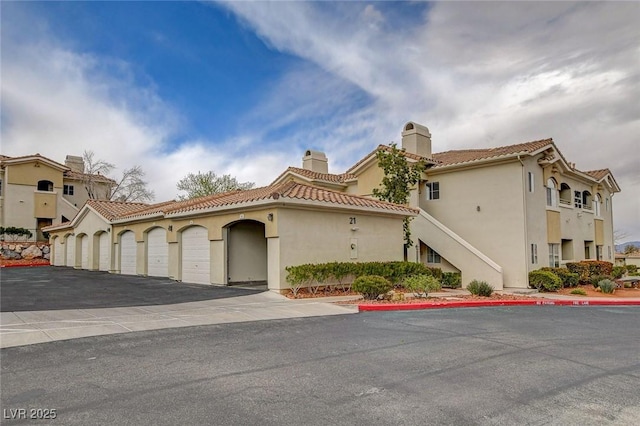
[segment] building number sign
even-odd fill
[[[356,217],[350,217],[349,219],[349,223],[353,225],[354,224],[356,224]]]

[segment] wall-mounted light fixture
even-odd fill
[[[478,205],[476,208],[477,212],[480,212],[481,211],[481,207]]]
[[[168,231],[171,231],[169,232],[173,231],[173,226],[171,225],[168,226]]]
[[[110,228],[108,228],[107,227],[106,232],[110,232]]]
[[[269,213],[267,216],[267,220],[269,221],[273,221],[273,213]]]

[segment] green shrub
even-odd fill
[[[431,273],[437,280],[442,281],[443,273],[441,269],[442,268],[434,267],[428,267],[428,268],[431,272]]]
[[[626,268],[629,275],[636,275],[637,273],[638,268],[637,265],[626,265]]]
[[[598,288],[599,286],[599,282],[603,280],[611,278],[609,276],[601,275],[597,275],[590,278],[590,281],[594,288]]]
[[[602,293],[608,294],[612,294],[616,288],[616,284],[612,281],[608,279],[603,279],[598,283],[598,287],[601,289]]]
[[[625,266],[615,266],[612,268],[612,272],[611,274],[614,279],[618,279],[622,277],[625,273],[627,270]]]
[[[549,267],[544,267],[540,269],[543,271],[548,271],[553,273],[561,279],[563,287],[568,288],[578,286],[579,278],[578,274],[570,272],[567,268],[557,267],[559,268]]]
[[[559,290],[562,286],[562,281],[557,275],[552,272],[543,270],[537,270],[529,272],[528,278],[529,276],[529,286],[538,290],[539,291],[546,291],[550,292]]]
[[[481,296],[488,297],[492,294],[494,290],[492,286],[490,286],[487,282],[483,281],[473,280],[468,284],[467,289],[471,294]]]
[[[570,272],[579,274],[579,283],[589,283],[591,278],[595,276],[609,276],[612,272],[613,266],[612,262],[589,260],[585,261],[577,262],[570,262],[566,265]]]
[[[575,288],[570,292],[571,294],[580,295],[586,296],[587,294],[585,290],[581,288]]]
[[[441,284],[435,277],[424,274],[411,276],[405,279],[403,284],[405,289],[414,293],[419,296],[422,295],[427,296],[429,292],[432,292],[441,290]]]
[[[388,280],[381,276],[373,275],[366,275],[356,278],[352,285],[353,290],[363,295],[364,299],[369,300],[373,300],[377,299],[379,295],[384,294],[391,290],[393,286]]]
[[[458,272],[444,272],[442,278],[442,286],[445,287],[453,288],[457,288],[461,287],[461,274]]]

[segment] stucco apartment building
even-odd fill
[[[39,239],[43,238],[41,231],[43,227],[68,221],[74,217],[89,198],[84,183],[89,176],[94,184],[95,196],[104,199],[115,182],[101,175],[86,175],[84,171],[84,163],[82,157],[68,155],[64,165],[38,154],[16,157],[0,155],[0,226],[24,228],[29,230]]]
[[[328,173],[328,159],[322,152],[306,151],[301,168],[289,167],[268,187],[150,206],[89,201],[71,223],[51,228],[55,264],[133,274],[167,276],[180,281],[219,284],[265,280],[272,290],[286,289],[286,266],[332,261],[409,260],[462,273],[463,286],[474,279],[487,280],[495,289],[528,287],[528,272],[546,266],[560,266],[570,261],[593,259],[613,261],[613,195],[621,190],[609,170],[581,171],[565,159],[551,139],[493,148],[432,153],[429,129],[411,121],[402,128],[402,147],[409,162],[424,161],[427,167],[405,207],[372,199],[373,189],[381,184],[383,173],[377,162],[376,152],[391,150],[382,144],[342,174]],[[402,220],[411,216],[413,247],[404,252]]]

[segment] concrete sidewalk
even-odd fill
[[[316,299],[292,300],[272,292],[264,292],[258,294],[220,299],[164,305],[108,308],[40,311],[6,312],[0,313],[0,348],[10,347],[93,336],[149,330],[240,322],[346,314],[357,313],[357,306],[340,306]]]

